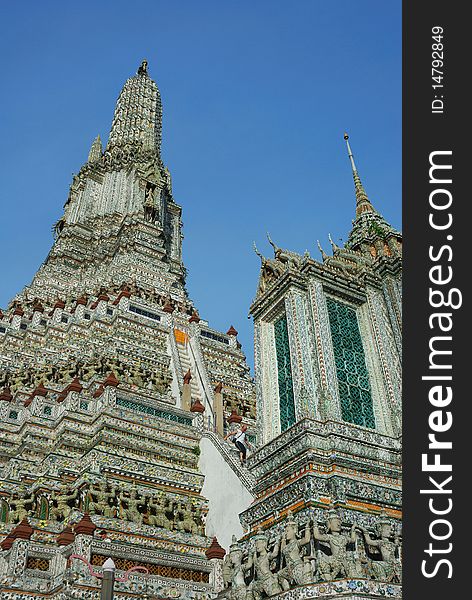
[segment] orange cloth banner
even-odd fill
[[[187,343],[189,338],[187,334],[177,329],[174,329],[174,335],[176,342],[181,344],[185,344]]]

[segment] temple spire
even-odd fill
[[[160,153],[162,122],[162,108],[160,94],[156,83],[149,77],[147,60],[143,60],[135,75],[129,78],[124,85],[117,100],[114,117],[107,146],[108,151],[115,150],[129,152],[135,151],[153,153],[159,157]]]
[[[343,137],[346,142],[348,154],[352,169],[356,196],[356,217],[365,212],[376,212],[368,197],[364,189],[358,173],[354,158],[349,142],[349,136],[346,132]]]
[[[98,161],[101,157],[103,152],[101,139],[100,136],[101,135],[97,135],[92,144],[88,157],[88,162],[91,163]]]

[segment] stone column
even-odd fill
[[[325,294],[323,288],[322,282],[313,278],[310,284],[309,291],[310,312],[313,324],[315,349],[317,357],[317,374],[315,386],[317,390],[319,416],[323,420],[328,419],[342,421],[336,366],[334,356],[329,318]]]
[[[190,382],[192,378],[190,368],[185,375],[183,379],[183,384],[181,400],[181,408],[187,411],[191,410],[191,387]]]
[[[91,559],[91,549],[93,537],[96,527],[88,513],[85,513],[82,518],[74,527],[75,539],[73,545],[73,553],[77,554],[89,562]],[[81,561],[74,559],[71,564],[71,570],[83,577],[83,581],[89,581],[90,574],[85,564]]]
[[[65,303],[62,299],[58,299],[53,308],[50,314],[51,317],[52,315],[52,321],[55,323],[60,323],[62,318],[63,311],[65,307]]]
[[[223,590],[224,586],[223,573],[223,561],[226,551],[219,544],[216,537],[213,537],[212,543],[205,553],[207,558],[211,562],[212,570],[210,576],[210,584],[214,593],[218,593]]]
[[[79,319],[83,319],[84,317],[85,309],[87,305],[87,298],[84,296],[80,296],[76,301],[76,305],[72,312],[74,313],[76,318]]]
[[[214,393],[213,410],[215,415],[216,423],[216,432],[221,436],[225,435],[224,434],[223,409],[223,404],[222,383],[220,382],[214,389],[215,395]]]
[[[114,596],[115,567],[115,563],[111,558],[107,558],[107,559],[103,565],[103,575],[101,592],[100,596],[101,600],[113,600]]]
[[[236,329],[231,325],[227,332],[226,333],[229,337],[229,346],[232,347],[237,347],[237,337],[238,333]]]
[[[44,307],[39,302],[34,305],[33,309],[32,322],[32,326],[37,326],[39,325],[43,315],[44,309]]]
[[[11,328],[19,330],[24,312],[20,305],[16,306],[11,319]]]
[[[10,550],[7,575],[15,579],[19,579],[23,577],[26,566],[27,555],[29,542],[34,530],[25,517],[21,523],[17,525],[3,541],[1,545],[2,550]]]
[[[118,306],[120,310],[126,311],[129,309],[131,293],[128,289],[123,289],[115,301]]]

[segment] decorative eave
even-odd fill
[[[306,279],[301,273],[288,268],[277,280],[272,283],[266,291],[254,300],[249,309],[249,313],[255,319],[263,312],[272,307],[279,297],[289,288],[293,286],[301,290],[306,290],[307,284]]]
[[[320,263],[309,257],[305,257],[299,271],[288,269],[260,296],[254,301],[250,307],[249,313],[256,319],[266,312],[271,311],[291,286],[305,292],[309,283],[308,278],[313,277],[320,281],[326,291],[355,304],[363,304],[366,300],[366,280],[373,287],[381,288],[381,281],[372,270],[370,276],[367,270],[358,277],[350,276]]]
[[[42,382],[40,382],[38,386],[35,389],[29,396],[25,401],[24,404],[25,407],[30,405],[35,397],[46,397],[48,393],[49,390],[45,388]]]
[[[361,278],[353,277],[348,277],[342,273],[328,268],[312,259],[307,259],[303,267],[303,271],[306,275],[311,276],[318,280],[322,283],[325,290],[334,294],[342,298],[359,305],[366,301],[366,288]]]
[[[99,398],[103,393],[104,393],[105,389],[103,384],[100,384],[98,388],[95,391],[92,396],[95,399]]]
[[[10,550],[16,538],[14,536],[11,531],[0,543],[0,547],[3,551],[7,551]]]
[[[399,255],[398,257],[379,257],[376,262],[373,269],[378,276],[382,278],[386,276],[391,275],[396,277],[402,273],[402,259]]]

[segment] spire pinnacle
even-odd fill
[[[364,189],[358,173],[349,141],[349,135],[345,132],[344,137],[347,147],[348,155],[351,165],[355,187],[356,199],[356,217],[365,212],[375,212],[375,211]]]
[[[103,152],[101,139],[99,134],[93,141],[89,154],[88,159],[89,164],[90,163],[95,162],[101,158]]]
[[[145,59],[144,58],[137,72],[138,75],[147,75],[147,71],[148,61]]]
[[[162,128],[162,107],[160,93],[155,82],[149,77],[147,60],[143,60],[136,73],[126,81],[118,97],[107,147],[107,152],[116,149],[121,153],[124,148],[127,153],[132,147],[139,152],[154,153],[160,157],[161,132]]]

